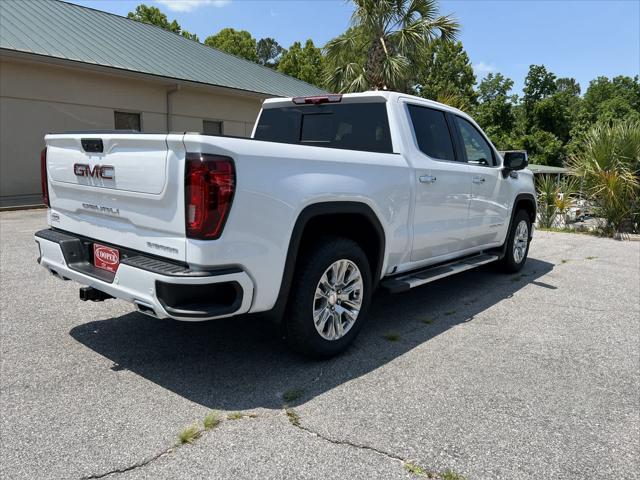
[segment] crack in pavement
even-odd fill
[[[442,480],[446,472],[450,472],[450,469],[443,472],[431,469],[424,468],[415,464],[413,460],[407,459],[388,451],[369,445],[347,440],[341,440],[330,437],[305,426],[300,423],[300,416],[292,409],[285,408],[283,411],[289,418],[289,423],[293,426],[309,434],[335,445],[349,447],[372,452],[391,460],[400,462],[404,469],[415,476],[424,477],[435,480]],[[464,477],[457,476],[456,478],[463,480]]]
[[[402,462],[403,464],[407,462],[404,458],[376,447],[346,440],[338,440],[315,431],[299,423],[299,415],[298,418],[298,423],[288,422],[295,427],[330,443],[337,445],[349,446],[358,449],[371,451],[385,457]]]
[[[115,469],[103,473],[97,474],[93,474],[88,476],[84,476],[79,480],[91,480],[104,478],[111,475],[120,474],[128,472],[145,466],[161,458],[162,457],[171,453],[178,447],[176,446],[167,449],[157,454],[142,461],[133,464],[129,466]]]
[[[92,480],[104,478],[112,475],[125,473],[136,469],[144,467],[165,456],[171,454],[187,444],[176,444],[144,460],[135,463],[129,466],[114,469],[103,473],[90,475],[81,477],[80,480]],[[202,438],[210,431],[215,428],[206,429],[200,430],[200,434],[198,438]],[[241,419],[231,421],[236,421],[247,418],[257,418],[249,414],[247,415],[243,415]],[[261,417],[268,417],[268,414],[264,415]]]

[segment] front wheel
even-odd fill
[[[502,266],[504,271],[508,273],[514,273],[520,271],[524,265],[528,255],[531,226],[531,221],[527,211],[521,210],[516,213],[507,238],[505,255],[502,260]]]
[[[350,239],[329,237],[316,242],[312,247],[308,248],[299,260],[299,267],[296,272],[289,303],[285,316],[285,335],[290,346],[299,352],[314,357],[329,357],[344,351],[357,335],[361,327],[370,302],[372,281],[368,259],[358,244]]]

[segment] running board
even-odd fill
[[[499,255],[495,254],[479,254],[444,264],[433,266],[403,274],[382,281],[381,286],[392,293],[400,293],[419,286],[468,270],[490,263],[499,259]]]

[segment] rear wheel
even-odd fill
[[[363,323],[365,313],[369,306],[371,294],[371,273],[367,257],[358,244],[350,239],[331,237],[327,237],[317,242],[305,251],[299,260],[299,267],[296,272],[284,321],[285,333],[289,345],[297,351],[306,355],[317,357],[328,357],[344,351],[357,335]]]
[[[505,255],[502,261],[502,265],[504,272],[513,273],[520,271],[524,265],[528,255],[531,226],[531,221],[528,213],[524,210],[520,210],[515,214],[507,240]]]

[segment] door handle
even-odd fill
[[[433,183],[436,181],[436,177],[434,176],[429,175],[419,176],[419,181],[422,183]]]
[[[477,184],[481,184],[485,182],[485,178],[483,177],[475,176],[477,177],[473,177],[473,183]]]

